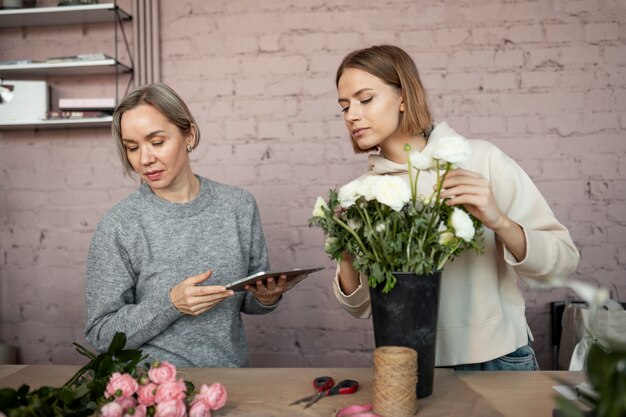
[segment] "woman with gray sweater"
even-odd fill
[[[128,348],[137,348],[150,355],[151,360],[166,360],[179,367],[239,367],[248,365],[248,350],[240,313],[263,314],[273,311],[287,286],[284,278],[259,281],[242,293],[228,290],[223,286],[235,280],[269,268],[268,256],[260,218],[254,197],[249,192],[195,175],[192,171],[188,155],[199,145],[200,131],[187,106],[171,88],[161,83],[135,88],[114,111],[112,129],[125,172],[138,174],[142,180],[141,186],[104,215],[94,233],[88,257],[86,288],[87,319],[85,337],[99,351],[105,351],[116,332],[125,332]]]

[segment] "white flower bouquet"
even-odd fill
[[[371,289],[383,284],[383,292],[387,294],[396,284],[395,272],[412,272],[419,275],[429,275],[442,269],[447,261],[452,259],[468,248],[474,248],[479,254],[482,250],[482,224],[463,208],[448,206],[440,196],[443,182],[448,172],[466,162],[471,157],[471,148],[467,139],[455,134],[440,137],[421,152],[411,152],[410,145],[405,145],[405,150],[408,154],[407,177],[391,175],[365,175],[341,187],[339,191],[330,190],[328,203],[321,197],[317,198],[309,225],[321,227],[326,237],[325,251],[333,259],[339,261],[345,251],[354,257],[353,264],[356,270],[368,276],[368,283]],[[419,174],[424,171],[436,171],[436,187],[430,195],[418,194]]]

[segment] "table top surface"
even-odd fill
[[[229,397],[226,406],[213,414],[228,416],[332,416],[341,408],[349,405],[371,403],[373,370],[368,368],[188,368],[179,370],[179,376],[194,383],[198,387],[203,383],[221,382],[226,388]],[[436,369],[433,396],[419,400],[418,417],[439,416],[477,416],[548,417],[552,416],[555,392],[552,387],[561,384],[560,379],[575,384],[584,381],[584,373],[560,371],[510,372],[455,372],[449,369]],[[0,365],[0,388],[10,387],[16,388],[25,383],[34,388],[44,385],[59,386],[66,382],[77,370],[78,366],[50,365]],[[304,409],[302,404],[289,406],[292,401],[313,393],[311,382],[314,378],[323,375],[331,376],[337,381],[344,379],[359,380],[360,386],[356,393],[323,398],[310,408]]]

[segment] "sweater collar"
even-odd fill
[[[214,188],[214,184],[209,180],[200,176],[197,176],[200,181],[200,190],[194,199],[188,202],[180,203],[173,203],[160,198],[153,192],[147,183],[143,183],[139,188],[139,192],[144,202],[157,209],[164,214],[174,214],[181,217],[185,217],[194,215],[203,210],[211,200],[210,198]]]

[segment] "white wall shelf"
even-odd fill
[[[38,79],[50,77],[70,76],[110,75],[115,77],[115,96],[117,101],[120,74],[130,74],[127,89],[133,79],[132,56],[124,30],[123,22],[131,20],[131,16],[119,7],[116,2],[108,2],[86,5],[43,7],[12,9],[6,9],[0,10],[0,28],[43,26],[75,25],[99,23],[109,23],[115,25],[114,36],[115,52],[113,57],[106,55],[87,59],[83,56],[74,60],[69,59],[38,62],[6,63],[0,66],[0,78],[33,79]],[[73,119],[61,119],[17,121],[0,121],[0,130],[16,130],[62,128],[95,127],[106,127],[111,125],[112,116],[95,118]],[[121,31],[131,65],[122,64],[118,59],[118,28]]]
[[[107,117],[71,119],[55,119],[36,121],[3,122],[0,125],[0,130],[17,130],[61,128],[96,127],[110,127],[112,120],[112,116],[105,116]]]
[[[15,77],[48,76],[87,75],[111,74],[120,73],[127,73],[133,71],[130,67],[118,62],[114,59],[103,59],[105,60],[87,61],[77,61],[48,63],[44,62],[38,63],[0,65],[0,76],[3,77],[11,76]]]
[[[113,22],[116,16],[116,9],[122,20],[131,20],[130,15],[113,3],[103,3],[101,4],[70,6],[40,7],[16,9],[10,9],[0,10],[0,28],[6,27],[35,26],[63,25],[81,23],[90,23]]]

